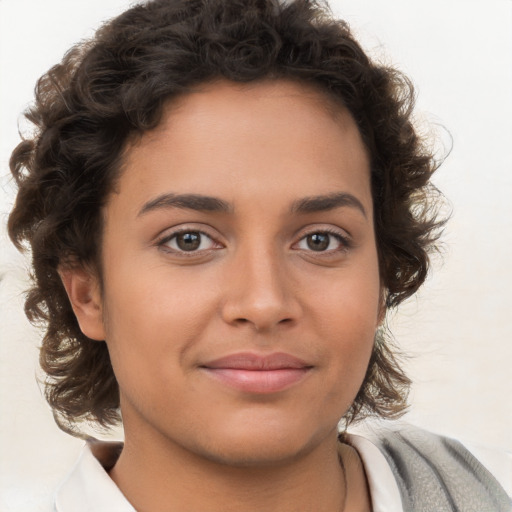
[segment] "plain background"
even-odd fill
[[[349,22],[367,50],[379,60],[395,65],[411,76],[418,92],[417,121],[422,130],[437,130],[439,145],[449,147],[453,143],[453,150],[434,180],[450,201],[454,214],[444,235],[445,249],[443,258],[435,260],[433,272],[423,290],[389,320],[398,344],[410,357],[406,365],[414,382],[411,398],[412,406],[406,421],[474,443],[512,450],[512,385],[510,376],[512,356],[512,121],[512,0],[431,0],[331,0],[333,11]],[[4,225],[15,195],[8,171],[9,154],[18,141],[18,126],[25,128],[20,112],[30,103],[35,80],[59,59],[74,42],[91,35],[99,23],[130,6],[127,0],[0,0],[0,409],[0,509],[5,512],[47,510],[50,493],[74,461],[83,443],[59,432],[37,384],[37,346],[41,334],[25,320],[22,309],[28,262],[13,249],[6,238]]]

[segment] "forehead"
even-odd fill
[[[229,201],[244,198],[248,200],[260,193],[269,198],[276,194],[281,196],[327,194],[339,189],[354,188],[364,195],[369,195],[369,164],[366,150],[355,122],[344,107],[314,86],[285,80],[269,80],[247,84],[219,81],[202,85],[195,90],[171,101],[165,107],[160,125],[127,146],[118,192],[135,192],[140,196],[166,192],[215,194]]]
[[[231,122],[238,121],[239,125],[256,124],[255,109],[260,111],[267,109],[271,115],[261,121],[269,121],[274,124],[280,121],[284,124],[289,123],[292,118],[299,123],[327,120],[343,129],[358,132],[355,122],[342,100],[316,83],[309,83],[296,80],[279,78],[280,79],[264,79],[246,83],[238,83],[224,79],[220,79],[200,84],[187,92],[172,98],[164,105],[160,123],[156,128],[128,140],[125,150],[125,157],[129,155],[134,148],[144,146],[148,148],[166,132],[180,126],[189,130],[189,135],[209,127],[204,123],[211,123],[213,117]],[[283,117],[278,113],[288,109],[287,116]],[[260,126],[264,132],[265,126]]]
[[[263,110],[267,108],[275,112],[273,123],[278,121],[278,110],[284,110],[289,109],[289,113],[295,115],[297,120],[306,120],[326,118],[342,126],[346,127],[355,123],[341,100],[322,88],[320,84],[303,82],[295,80],[279,78],[281,79],[264,79],[246,83],[238,83],[223,79],[213,81],[202,84],[192,90],[169,101],[164,108],[163,121],[156,130],[168,128],[173,119],[182,115],[190,118],[204,114],[211,110],[215,109],[217,114],[234,119],[254,117],[254,109]],[[288,118],[283,118],[283,122],[289,122]]]

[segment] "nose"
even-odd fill
[[[247,325],[259,332],[271,330],[279,326],[294,324],[298,320],[301,308],[297,297],[293,290],[297,289],[283,259],[271,249],[264,249],[260,247],[253,250],[240,251],[231,263],[227,279],[227,289],[222,308],[222,315],[225,322],[235,326]]]

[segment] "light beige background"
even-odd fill
[[[512,2],[508,0],[471,1],[451,0],[408,1],[404,0],[333,0],[331,4],[335,12],[349,21],[369,52],[411,75],[418,90],[418,123],[445,126],[453,138],[453,151],[437,175],[436,182],[450,200],[454,214],[445,235],[446,250],[443,262],[436,261],[432,277],[417,298],[410,301],[390,322],[400,347],[411,356],[407,364],[414,384],[408,421],[467,441],[512,450],[512,385],[511,381],[512,337]],[[4,224],[14,196],[8,173],[8,155],[18,140],[17,125],[19,114],[31,100],[35,80],[62,56],[65,50],[77,40],[90,36],[99,22],[118,13],[130,4],[125,0],[0,0],[0,354],[0,510],[8,512],[48,510],[51,491],[76,458],[82,443],[58,431],[36,383],[38,331],[27,324],[22,309],[27,263],[7,242]],[[449,137],[441,131],[441,140],[450,145]]]

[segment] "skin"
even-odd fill
[[[121,177],[104,210],[103,267],[103,292],[93,272],[76,269],[61,275],[82,329],[91,339],[106,340],[120,391],[126,446],[110,475],[137,510],[224,511],[340,511],[371,511],[364,471],[354,449],[341,446],[348,492],[338,457],[337,424],[354,399],[363,380],[371,352],[375,331],[382,317],[381,290],[373,222],[369,160],[357,128],[349,113],[309,86],[280,80],[243,85],[219,81],[172,101],[156,129],[141,136],[126,149]],[[223,382],[203,367],[208,361],[239,352],[264,355],[283,351],[308,363],[304,376],[283,390],[267,393],[246,392]],[[219,198],[227,211],[205,211],[174,205],[165,194],[197,194]],[[297,205],[306,198],[344,194],[350,198],[333,207],[298,212]],[[199,248],[184,252],[176,230],[201,238]],[[328,245],[314,246],[314,234]]]

